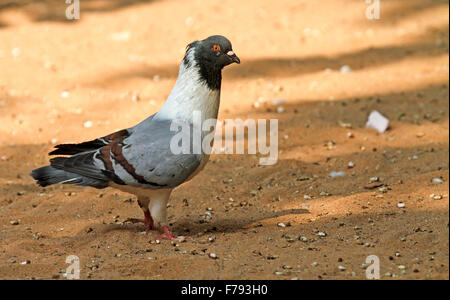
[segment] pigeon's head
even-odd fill
[[[225,36],[215,35],[207,38],[201,41],[196,41],[188,45],[185,58],[186,63],[192,63],[192,60],[203,69],[210,70],[220,70],[226,66],[233,63],[239,64],[240,60],[233,51],[231,43]]]

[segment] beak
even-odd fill
[[[231,50],[227,52],[227,56],[231,59],[231,61],[236,63],[239,64],[240,64],[240,60],[233,51],[231,51]]]

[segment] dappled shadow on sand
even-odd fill
[[[263,115],[267,118],[275,118],[279,120],[279,128],[281,132],[287,132],[291,129],[300,130],[304,132],[329,129],[337,127],[345,127],[346,123],[354,129],[364,129],[368,116],[373,110],[377,110],[387,117],[391,122],[391,129],[399,126],[395,124],[413,124],[418,126],[425,123],[441,123],[449,119],[449,84],[443,81],[415,89],[388,93],[381,92],[368,95],[335,100],[315,99],[304,100],[300,99],[292,100],[277,106],[282,106],[284,109],[283,113],[277,113],[276,105],[267,104],[259,108],[241,112],[234,114],[248,118],[257,118]]]
[[[371,26],[383,25],[381,26],[392,26],[399,22],[404,21],[405,19],[417,17],[420,14],[422,14],[428,10],[431,10],[439,7],[448,10],[449,2],[448,0],[380,0],[380,19],[375,21],[365,19],[365,22],[369,22]]]
[[[281,78],[296,76],[323,71],[327,69],[334,70],[339,70],[342,65],[350,65],[354,71],[363,70],[375,67],[380,67],[408,59],[433,57],[437,57],[449,53],[448,42],[448,37],[441,45],[437,45],[433,37],[425,35],[417,37],[415,42],[406,43],[402,45],[396,45],[380,47],[372,47],[338,55],[332,56],[317,55],[308,57],[258,58],[242,59],[242,63],[239,67],[226,69],[223,76],[227,79],[233,79],[237,80],[247,78],[270,78],[274,77]],[[178,64],[170,64],[172,65],[155,66],[149,65],[139,66],[116,73],[111,75],[107,74],[100,79],[93,82],[84,83],[89,86],[113,86],[127,80],[139,78],[153,79],[156,75],[162,78],[175,79],[178,75]],[[438,29],[444,36],[448,36],[448,27]]]
[[[0,0],[0,12],[10,10],[19,10],[27,15],[30,20],[35,22],[50,21],[64,22],[67,24],[75,24],[75,22],[69,21],[67,20],[65,15],[66,9],[70,4],[66,4],[64,0],[43,0],[39,1],[29,0]],[[108,12],[118,10],[129,6],[150,3],[158,0],[82,0],[80,3],[80,9],[81,13],[90,12]],[[0,27],[2,27],[2,22],[0,22]]]

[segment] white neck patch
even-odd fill
[[[196,49],[190,48],[186,54],[186,58],[189,63],[183,62],[180,67],[178,77],[174,87],[171,92],[166,101],[155,117],[163,119],[180,119],[188,121],[192,121],[193,111],[200,111],[203,120],[214,118],[217,118],[220,101],[220,90],[211,90],[204,81],[200,78],[199,67],[194,58]]]

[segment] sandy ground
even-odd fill
[[[448,0],[381,0],[381,20],[366,20],[366,3],[361,0],[294,1],[230,0],[219,2],[172,0],[162,1],[81,1],[81,21],[68,21],[64,19],[65,1],[0,1],[0,279],[63,279],[67,255],[77,255],[81,262],[81,279],[365,279],[365,258],[371,254],[379,256],[382,279],[449,279],[449,38]],[[219,118],[275,118],[279,120],[279,162],[272,166],[256,166],[260,157],[253,155],[214,155],[203,172],[173,193],[168,212],[173,232],[193,237],[177,244],[164,240],[157,244],[152,234],[143,234],[142,224],[120,224],[129,217],[142,217],[134,196],[111,189],[99,190],[66,186],[38,187],[28,175],[32,169],[47,164],[49,152],[55,143],[81,142],[131,126],[158,110],[172,89],[187,42],[221,33],[229,38],[243,63],[225,69]],[[378,110],[392,121],[390,129],[382,135],[364,126],[371,110]],[[345,171],[347,176],[332,178],[327,175],[333,171]],[[340,67],[349,65],[353,72],[341,73]],[[379,177],[379,184],[368,184],[373,176]],[[286,103],[273,105],[273,99],[284,99]],[[432,183],[432,178],[442,178],[443,184]],[[217,259],[210,259],[209,253],[216,253]],[[212,218],[204,217],[209,208]],[[356,164],[351,170],[347,166],[349,162]]]

